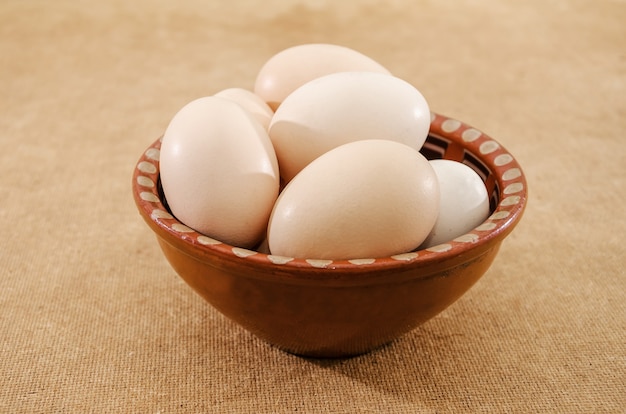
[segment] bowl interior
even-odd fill
[[[409,252],[389,257],[356,258],[351,260],[321,260],[314,258],[297,258],[277,256],[229,245],[197,232],[177,220],[169,210],[159,182],[159,160],[161,140],[155,141],[144,153],[138,163],[134,173],[133,190],[136,202],[142,214],[154,230],[169,238],[183,240],[194,256],[217,255],[239,261],[244,261],[252,265],[290,271],[307,270],[341,269],[347,272],[382,269],[409,265],[415,262],[423,263],[446,260],[488,244],[496,239],[501,240],[510,232],[520,219],[526,204],[527,193],[525,177],[517,161],[503,146],[482,132],[454,119],[432,113],[430,134],[421,151],[427,159],[447,159],[462,162],[476,171],[483,181],[490,196],[490,216],[479,226],[467,233],[445,243],[422,250]]]

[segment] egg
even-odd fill
[[[254,86],[254,92],[268,103],[274,111],[290,93],[305,83],[316,78],[333,73],[347,71],[367,71],[379,73],[391,74],[386,68],[369,57],[355,50],[344,46],[318,43],[314,44],[306,44],[290,47],[272,56],[261,68],[257,76]]]
[[[252,247],[264,237],[268,219],[278,194],[279,180],[277,160],[267,132],[253,116],[236,103],[219,97],[203,97],[190,102],[178,111],[170,122],[163,136],[160,157],[160,176],[165,197],[173,215],[187,226],[201,233],[226,243],[243,247]]]
[[[363,140],[342,145],[322,155],[301,171],[283,190],[277,200],[271,215],[267,234],[269,250],[274,255],[290,257],[334,260],[383,257],[410,251],[419,246],[429,233],[436,220],[439,207],[439,189],[436,175],[428,161],[416,150],[404,144],[386,140]]]
[[[267,130],[272,117],[275,114],[266,102],[253,92],[243,88],[234,87],[222,90],[213,95],[215,96],[231,100],[237,103],[252,114],[260,123]]]
[[[425,248],[444,243],[464,234],[476,227],[486,220],[489,215],[489,197],[485,186],[479,175],[470,167],[460,162],[442,159],[429,161],[438,178],[440,193],[440,208],[437,220],[433,228],[421,247]]]
[[[419,90],[404,80],[390,75],[368,72],[341,72],[320,77],[303,85],[290,94],[276,111],[273,117],[268,130],[277,155],[281,176],[287,183],[304,167],[319,156],[332,149],[346,143],[359,140],[374,139],[390,140],[405,144],[417,150],[421,148],[427,137],[430,126],[430,111],[426,100]]]

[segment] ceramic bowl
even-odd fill
[[[160,186],[159,177],[160,138],[143,153],[134,170],[132,189],[137,208],[154,233],[167,260],[182,279],[215,308],[244,328],[273,345],[291,353],[312,357],[344,357],[365,353],[393,341],[441,312],[463,295],[488,269],[496,256],[502,242],[520,221],[527,201],[527,187],[522,170],[512,155],[499,143],[480,131],[456,120],[435,114],[431,118],[431,131],[421,152],[429,159],[445,158],[462,162],[474,169],[482,178],[490,196],[491,216],[475,229],[448,242],[423,250],[408,252],[390,257],[364,258],[353,260],[323,260],[274,256],[226,244],[196,232],[177,220],[169,211]]]

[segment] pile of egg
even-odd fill
[[[430,125],[430,109],[424,97],[414,86],[395,76],[372,59],[352,49],[331,44],[306,44],[286,49],[270,58],[259,71],[253,90],[232,88],[192,101],[179,110],[169,124],[162,139],[160,169],[162,188],[171,211],[182,223],[207,236],[235,246],[258,250],[280,256],[337,260],[344,259],[385,257],[435,245],[462,235],[484,221],[489,213],[487,191],[480,177],[470,168],[461,163],[447,160],[428,160],[419,152],[427,137]]]

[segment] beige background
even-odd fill
[[[5,0],[0,3],[0,407],[0,412],[373,412],[626,412],[626,283],[624,237],[626,233],[626,2],[614,0],[446,1],[121,1],[82,1]],[[464,121],[499,140],[522,163],[529,182],[530,201],[524,220],[504,244],[493,266],[469,293],[442,314],[391,345],[365,356],[337,361],[308,360],[283,353],[254,338],[217,313],[179,279],[166,263],[152,235],[134,208],[130,188],[133,166],[145,147],[161,134],[174,113],[189,100],[235,86],[251,88],[258,69],[271,55],[288,46],[309,42],[329,42],[352,47],[375,59],[423,91],[433,110]]]

